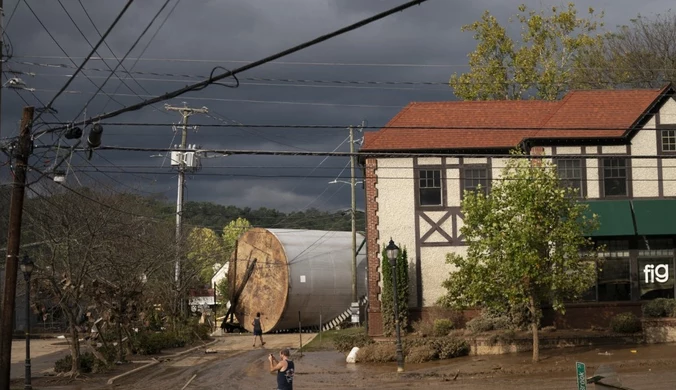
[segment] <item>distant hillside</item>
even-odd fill
[[[284,228],[318,230],[328,230],[351,231],[350,211],[332,212],[321,211],[316,209],[309,209],[305,211],[286,213],[274,209],[264,208],[255,209],[221,205],[208,202],[187,202],[184,207],[185,224],[212,228],[218,232],[231,221],[239,217],[246,218],[253,226],[269,228]],[[357,231],[365,231],[365,213],[357,211]]]

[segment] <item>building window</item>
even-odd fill
[[[597,274],[598,276],[598,301],[624,301],[631,300],[631,282],[629,242],[625,240],[605,240],[598,242],[599,246],[603,246],[603,252],[598,254],[605,258]]]
[[[661,147],[663,152],[676,152],[676,130],[672,129],[668,130],[661,130],[661,141],[662,145]]]
[[[582,188],[583,183],[582,166],[582,159],[557,159],[556,161],[557,171],[563,187],[576,189],[577,195],[581,197],[583,195]]]
[[[420,205],[425,206],[430,206],[434,205],[437,206],[442,204],[441,172],[440,170],[419,170],[419,191]]]
[[[487,167],[484,166],[480,167],[465,168],[463,171],[464,176],[462,180],[463,191],[475,191],[479,190],[485,194],[487,193],[488,183],[488,171]]]
[[[639,295],[641,300],[651,300],[657,298],[674,298],[675,279],[674,278],[674,262],[673,258],[661,258],[638,258],[639,284]]]
[[[628,196],[628,187],[627,160],[623,158],[609,158],[607,159],[603,159],[603,181],[604,197],[623,196]]]

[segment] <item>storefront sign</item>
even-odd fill
[[[656,265],[652,264],[646,264],[643,270],[645,279],[645,283],[666,283],[669,279],[669,268],[668,264],[660,264]]]

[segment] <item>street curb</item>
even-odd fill
[[[191,352],[198,349],[212,345],[220,340],[214,340],[210,342],[189,349],[172,355],[164,356],[151,362],[147,364],[116,376],[109,379],[107,382],[108,385],[112,385],[115,381],[119,379],[137,372],[165,361],[173,359],[182,356]]]

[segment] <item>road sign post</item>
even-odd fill
[[[586,382],[586,367],[584,363],[580,362],[576,362],[576,368],[577,384],[578,390],[585,390],[587,389]]]

